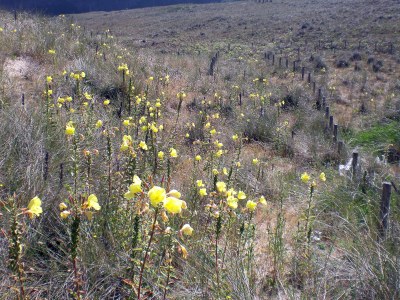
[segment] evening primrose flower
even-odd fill
[[[267,202],[264,196],[261,196],[258,201],[259,201],[259,203],[263,205],[267,205]]]
[[[207,195],[207,193],[206,188],[201,188],[200,187],[199,192],[200,197],[203,197]]]
[[[301,176],[301,181],[304,183],[308,183],[308,182],[310,179],[310,177],[307,172],[304,172]]]
[[[110,104],[110,100],[107,99],[103,101],[103,103],[106,107],[107,106]]]
[[[63,219],[65,219],[72,213],[68,210],[63,210],[65,211],[60,212],[60,217]]]
[[[141,149],[146,151],[147,149],[148,151],[148,147],[147,144],[143,141],[142,140],[139,144],[139,146]]]
[[[197,179],[196,184],[198,187],[203,187],[204,185],[202,181],[203,180],[198,180]]]
[[[188,253],[188,252],[184,246],[180,245],[181,253],[182,253],[182,257],[185,259],[187,259]]]
[[[122,71],[125,72],[129,70],[127,64],[123,63],[118,66],[118,71]]]
[[[98,120],[96,123],[95,127],[98,128],[102,127],[103,125],[103,124],[102,120]]]
[[[123,122],[123,125],[127,127],[130,125],[130,120],[129,119],[125,119]]]
[[[41,206],[41,202],[40,198],[36,196],[32,199],[30,201],[27,208],[28,208],[27,212],[30,218],[32,219],[36,216],[39,216],[43,211]]]
[[[181,193],[178,191],[174,189],[170,191],[169,191],[167,195],[170,196],[174,197],[179,199],[181,197]]]
[[[320,180],[324,182],[326,181],[326,176],[324,172],[322,172],[319,177]]]
[[[59,208],[60,210],[64,210],[67,209],[67,205],[63,202],[59,204]]]
[[[216,185],[217,191],[221,193],[225,193],[227,188],[226,187],[226,183],[224,182],[217,182]]]
[[[238,194],[237,198],[240,200],[242,200],[246,199],[246,195],[243,191],[239,191]]]
[[[238,135],[236,134],[235,133],[232,137],[232,140],[235,141],[238,139]]]
[[[252,161],[253,165],[257,165],[259,162],[258,158],[254,158]]]
[[[132,144],[132,137],[129,135],[124,135],[123,137],[123,141],[120,147],[121,152],[122,151],[126,151]]]
[[[94,99],[93,98],[93,96],[87,92],[85,92],[84,95],[85,99],[90,100]]]
[[[100,210],[101,208],[101,207],[98,203],[98,198],[93,194],[89,195],[89,196],[87,200],[87,207],[88,209],[93,208],[95,210]]]
[[[188,236],[192,235],[193,231],[193,228],[188,224],[184,224],[180,231],[185,235],[190,235]]]
[[[212,129],[210,132],[211,135],[215,135],[217,133],[216,129]]]
[[[75,128],[72,121],[69,121],[66,125],[65,133],[66,135],[73,136],[75,133]]]
[[[257,203],[251,200],[248,200],[246,204],[246,206],[249,210],[250,211],[254,211],[256,209],[257,205]]]
[[[164,152],[163,151],[159,151],[157,155],[160,160],[163,160],[164,158]]]
[[[172,148],[170,148],[170,157],[175,158],[178,156],[177,151],[176,149]]]
[[[238,207],[238,199],[233,196],[228,196],[227,200],[227,204],[230,208],[235,209]]]
[[[157,207],[159,203],[163,202],[166,198],[166,192],[164,188],[158,186],[154,186],[149,190],[148,194],[150,201],[150,202],[153,207]]]
[[[138,176],[136,175],[134,175],[133,179],[133,183],[129,186],[129,190],[128,192],[124,194],[124,198],[129,199],[127,200],[134,198],[135,194],[142,192],[141,184],[142,182]]]
[[[196,161],[200,161],[202,159],[200,155],[196,155],[195,159]]]
[[[174,214],[180,213],[182,209],[184,206],[184,201],[174,197],[167,197],[164,201],[164,208],[165,208],[167,212]]]
[[[46,76],[46,82],[50,84],[51,82],[52,84],[52,79],[53,81],[52,76]]]
[[[49,48],[48,53],[53,55],[57,53],[56,52],[54,49],[50,49]]]

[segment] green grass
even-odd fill
[[[380,151],[387,147],[388,145],[392,144],[396,147],[400,146],[400,122],[393,121],[389,123],[375,124],[370,128],[366,130],[361,131],[355,134],[355,136],[351,139],[350,143],[353,145],[358,145],[369,149],[374,151]]]

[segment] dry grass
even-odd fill
[[[69,226],[59,218],[57,205],[69,196],[67,185],[73,183],[70,174],[64,173],[64,186],[59,183],[60,163],[68,170],[70,157],[65,145],[64,128],[71,115],[55,111],[51,130],[47,130],[43,115],[43,92],[46,74],[54,77],[54,99],[71,93],[75,84],[59,74],[63,71],[86,71],[84,90],[94,95],[96,105],[89,117],[80,111],[75,120],[86,130],[98,119],[108,120],[110,127],[120,128],[112,142],[114,152],[112,169],[116,210],[110,214],[111,228],[105,231],[102,216],[93,223],[86,222],[82,230],[82,248],[79,254],[84,289],[88,299],[129,299],[130,289],[123,283],[130,260],[128,242],[132,235],[132,215],[122,196],[126,189],[124,157],[118,151],[124,130],[117,116],[119,102],[122,98],[120,74],[115,70],[122,61],[129,64],[137,95],[149,88],[149,102],[162,97],[164,133],[158,146],[167,153],[170,146],[179,149],[179,157],[173,162],[171,185],[181,191],[191,208],[197,202],[205,206],[207,199],[199,200],[193,182],[201,178],[211,187],[213,179],[211,170],[214,166],[220,170],[219,180],[227,180],[221,168],[228,169],[239,161],[242,166],[233,173],[235,188],[244,190],[251,200],[265,194],[269,206],[258,210],[255,219],[254,257],[252,271],[245,271],[249,261],[238,249],[249,250],[253,239],[243,241],[236,235],[247,219],[239,219],[230,228],[225,220],[224,227],[227,231],[220,241],[226,244],[226,262],[219,287],[216,283],[212,248],[215,221],[200,209],[183,217],[199,227],[188,245],[189,259],[185,262],[178,251],[174,254],[174,272],[169,299],[221,299],[229,296],[233,299],[336,299],[341,298],[368,299],[394,299],[399,296],[398,195],[393,193],[390,232],[385,243],[375,242],[381,182],[385,180],[399,181],[399,167],[377,166],[368,148],[361,153],[362,172],[367,171],[366,181],[338,178],[336,146],[324,129],[326,122],[322,113],[314,109],[315,97],[306,79],[309,71],[325,96],[337,123],[343,128],[340,138],[350,138],[368,125],[386,120],[389,114],[398,114],[400,65],[398,55],[373,50],[376,40],[382,48],[392,41],[397,52],[399,11],[394,1],[309,1],[260,3],[246,1],[201,5],[185,5],[105,13],[99,12],[72,16],[77,25],[71,26],[69,17],[51,19],[21,15],[16,23],[7,12],[2,13],[0,39],[1,76],[0,145],[4,153],[0,161],[0,183],[5,185],[0,191],[2,201],[16,193],[20,207],[35,194],[42,195],[44,210],[43,218],[26,226],[24,258],[27,275],[26,287],[32,291],[32,299],[66,299],[74,281],[68,257]],[[106,150],[104,136],[91,132],[82,142],[89,150],[98,149],[102,155],[94,158],[93,187],[100,199],[105,198]],[[306,256],[303,227],[308,204],[309,186],[299,183],[299,177],[306,170],[316,179],[322,170],[327,174],[327,183],[319,183],[312,203],[313,237],[310,254]],[[2,273],[9,274],[7,267],[10,215],[2,209],[0,251]],[[153,299],[162,299],[164,269],[145,274],[146,287],[154,293]],[[283,65],[278,67],[278,57],[296,59],[298,46],[301,50],[299,64],[307,69],[304,82]],[[354,70],[354,61],[346,69],[335,68],[338,57],[350,58],[356,50],[362,54],[359,71]],[[185,136],[193,121],[204,138],[200,144],[191,144]],[[7,299],[16,295],[9,288],[15,282],[7,278],[0,280],[0,292]],[[239,158],[231,135],[243,136],[251,130],[251,139],[244,139]],[[372,55],[384,63],[381,72],[374,72],[366,60]],[[217,160],[213,155],[215,139],[223,143],[227,153]],[[207,75],[211,57],[219,51],[214,77]],[[178,119],[178,92],[184,90],[187,95]],[[325,71],[318,70],[309,56],[318,57],[327,66]],[[280,109],[276,105],[283,99],[292,99],[297,105]],[[151,174],[150,161],[138,170],[144,178]],[[200,111],[209,116],[210,128],[202,127]],[[275,65],[264,58],[264,52],[275,52]],[[156,264],[162,250],[156,248],[150,264]],[[106,97],[112,101],[109,111],[100,105]],[[193,157],[199,153],[203,161],[194,168]],[[143,224],[143,239],[148,236],[149,220]],[[166,85],[159,78],[169,74],[170,82]],[[330,39],[339,47],[334,51],[329,48]],[[50,48],[57,51],[56,59],[47,53]],[[217,130],[217,139],[209,134],[211,127]],[[50,153],[50,163],[46,167],[45,152]],[[25,93],[25,106],[21,106],[21,94]],[[259,158],[260,165],[252,165],[253,158]],[[172,226],[180,226],[180,220],[174,219]],[[42,175],[48,167],[48,180]],[[360,40],[364,47],[356,49]],[[254,78],[266,79],[264,84]],[[364,102],[365,112],[359,112]],[[239,92],[243,97],[239,106]],[[349,46],[343,49],[345,39]],[[155,80],[149,85],[149,76]],[[274,245],[281,240],[283,246]]]

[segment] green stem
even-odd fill
[[[136,299],[140,300],[141,298],[141,287],[143,278],[143,274],[146,262],[148,258],[149,254],[150,247],[152,242],[155,230],[155,226],[157,219],[158,212],[158,208],[156,208],[155,211],[154,215],[154,219],[152,225],[149,241],[145,251],[145,255],[142,264],[139,277],[138,292],[138,298]]]

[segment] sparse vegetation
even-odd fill
[[[0,12],[0,145],[3,154],[0,160],[0,268],[4,275],[0,279],[0,299],[397,299],[400,295],[400,249],[399,170],[400,150],[398,37],[396,33],[400,10],[392,1],[370,2],[351,0],[344,11],[342,3],[315,1],[238,1],[200,6],[192,4],[139,10],[69,16],[46,17],[22,13]],[[383,200],[382,186],[385,181],[391,186],[390,209]],[[363,12],[363,18],[346,18]],[[380,27],[370,27],[370,22],[379,23]]]

